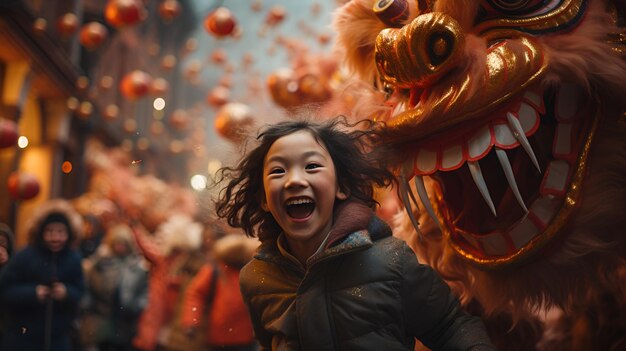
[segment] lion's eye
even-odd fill
[[[524,16],[543,7],[548,0],[483,0],[483,8],[487,16],[488,17],[499,14],[499,15],[518,16]]]

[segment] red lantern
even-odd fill
[[[186,111],[181,109],[178,109],[174,111],[170,117],[169,122],[171,126],[175,129],[180,131],[188,128],[189,127],[190,119]]]
[[[32,174],[24,172],[15,171],[9,175],[7,183],[8,190],[10,194],[14,199],[19,200],[27,200],[37,196],[40,190],[40,185],[38,179]]]
[[[217,48],[212,52],[211,57],[211,61],[216,64],[220,64],[225,63],[227,59],[227,55],[225,50],[222,48]]]
[[[103,117],[105,120],[112,121],[117,119],[119,115],[119,107],[114,104],[110,104],[106,106],[104,110]]]
[[[177,0],[164,0],[159,6],[158,10],[161,17],[167,22],[169,22],[180,15],[181,11],[181,6]]]
[[[7,148],[16,145],[18,138],[18,129],[17,124],[13,121],[6,119],[0,119],[0,148]]]
[[[62,38],[66,39],[73,35],[76,31],[78,29],[79,23],[78,17],[73,13],[65,13],[57,22],[57,28],[58,32]]]
[[[82,27],[80,33],[80,42],[85,48],[89,50],[93,50],[99,47],[106,39],[108,35],[108,31],[106,27],[102,24],[98,22],[89,22]]]
[[[278,6],[278,5],[271,8],[266,18],[266,25],[270,26],[271,27],[276,25],[283,21],[286,16],[286,11],[283,6]]]
[[[120,84],[120,91],[127,99],[132,100],[136,100],[144,96],[149,92],[152,81],[151,76],[147,73],[143,71],[139,70],[134,70],[124,76]]]
[[[161,62],[161,67],[165,70],[171,70],[176,65],[177,61],[176,57],[173,55],[169,54],[165,56],[164,56]]]
[[[218,37],[223,37],[232,34],[235,28],[236,24],[236,19],[228,8],[224,7],[219,7],[207,15],[204,21],[204,27],[207,32],[214,35]]]
[[[237,143],[244,139],[250,128],[254,125],[254,121],[251,108],[245,104],[232,102],[234,103],[228,103],[221,107],[217,113],[214,123],[214,127],[218,134],[232,142]]]
[[[226,87],[222,86],[218,86],[209,92],[207,97],[207,101],[209,105],[215,107],[219,107],[227,103],[230,99],[230,89]]]
[[[115,27],[119,27],[130,26],[144,20],[146,16],[146,10],[141,0],[109,0],[105,9],[105,18],[108,23]]]
[[[267,82],[267,86],[275,103],[283,107],[287,107],[287,108],[296,106],[302,103],[298,94],[299,84],[292,69],[286,68],[281,68],[268,75]]]
[[[163,96],[168,92],[169,88],[169,84],[167,80],[163,78],[160,77],[155,79],[152,82],[150,91],[153,96]]]

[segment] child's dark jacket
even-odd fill
[[[254,260],[242,269],[240,280],[242,292],[251,314],[256,336],[264,350],[414,350],[414,336],[433,350],[494,350],[486,334],[481,321],[464,313],[447,286],[430,267],[418,264],[415,255],[404,242],[392,236],[390,228],[364,205],[354,201],[347,201],[336,208],[333,228],[324,248],[307,260],[307,269],[285,256],[279,241],[264,242]]]

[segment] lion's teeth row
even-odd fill
[[[556,206],[543,206],[547,203],[553,203],[564,196],[570,171],[575,154],[575,149],[572,144],[579,121],[582,117],[579,104],[578,91],[575,87],[565,85],[558,91],[555,112],[557,121],[557,125],[553,143],[553,156],[555,160],[549,162],[540,187],[541,197],[533,202],[529,211],[520,194],[506,151],[496,145],[494,149],[509,185],[520,206],[524,209],[526,215],[508,231],[495,233],[485,236],[484,241],[494,241],[493,236],[512,235],[515,242],[526,242],[541,225],[531,226],[528,218],[543,219],[542,223],[547,223],[556,211]],[[488,190],[478,160],[467,160],[469,170],[476,185],[492,213],[496,215],[495,207]],[[524,127],[519,123],[515,123],[518,119],[511,113],[507,113],[507,119],[512,133],[531,159],[536,168],[541,171],[533,151],[525,136]],[[419,197],[425,210],[440,227],[442,226],[436,215],[424,185],[423,174],[415,172],[414,182]],[[417,156],[413,165],[413,171],[419,170]],[[499,246],[495,245],[497,249],[492,250],[494,254],[502,254]],[[481,245],[493,248],[493,243],[482,242]],[[408,182],[403,178],[403,188],[408,189]],[[533,230],[527,230],[532,226]],[[409,212],[409,216],[414,216]],[[415,222],[414,218],[410,219]]]

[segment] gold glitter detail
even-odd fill
[[[446,129],[463,122],[482,117],[490,111],[524,90],[543,76],[547,67],[547,59],[540,51],[536,42],[530,38],[522,38],[513,42],[504,42],[487,54],[485,80],[479,82],[468,75],[462,76],[457,80],[460,84],[451,84],[443,90],[431,94],[426,101],[414,108],[401,113],[387,122],[385,141],[392,144],[418,140]],[[406,77],[419,71],[426,72],[424,68],[417,68],[411,73],[403,73],[402,77]]]

